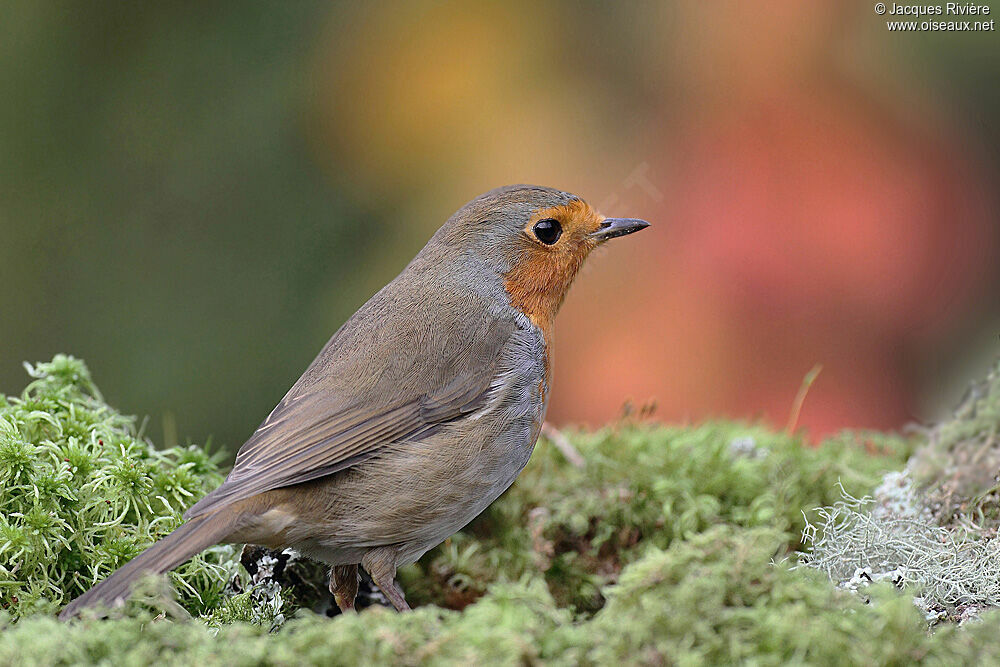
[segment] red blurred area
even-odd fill
[[[915,417],[927,388],[918,379],[930,360],[949,354],[950,339],[994,308],[998,296],[994,174],[974,152],[976,134],[963,127],[962,112],[940,102],[916,75],[894,70],[894,45],[869,7],[784,1],[761,5],[734,2],[631,6],[629,18],[581,15],[547,5],[536,14],[527,3],[474,8],[456,3],[431,3],[404,13],[366,14],[359,36],[376,30],[381,40],[344,39],[340,23],[319,58],[339,65],[325,77],[317,132],[331,153],[356,152],[358,169],[349,176],[362,193],[408,193],[398,208],[427,215],[427,231],[440,222],[432,214],[504,183],[535,182],[576,191],[609,214],[647,217],[654,225],[642,234],[613,242],[588,263],[557,321],[551,421],[599,424],[619,414],[624,401],[656,401],[661,420],[682,421],[713,417],[762,418],[784,426],[803,379],[816,364],[823,364],[798,420],[814,438],[845,427],[896,428]],[[419,67],[433,53],[434,69]],[[415,66],[421,76],[399,76]],[[379,45],[395,44],[389,58]]]
[[[950,333],[982,295],[989,279],[991,238],[982,193],[968,167],[946,149],[906,135],[885,120],[810,97],[787,94],[738,115],[694,123],[669,150],[675,163],[652,173],[670,173],[670,181],[649,177],[668,195],[653,211],[654,228],[632,246],[607,249],[606,284],[615,286],[572,301],[560,320],[556,395],[552,407],[552,419],[601,421],[617,414],[622,396],[656,399],[667,419],[698,418],[713,415],[762,416],[783,425],[804,375],[818,362],[824,369],[811,390],[799,422],[818,436],[847,426],[893,428],[912,418],[917,389],[908,370],[915,354]]]
[[[687,35],[672,53],[690,57],[675,73],[690,96],[666,128],[654,127],[656,161],[645,171],[651,188],[629,188],[627,198],[636,209],[650,210],[655,227],[634,246],[612,248],[600,282],[616,286],[573,301],[562,318],[552,419],[598,423],[617,414],[623,394],[639,402],[654,398],[669,420],[715,416],[761,417],[784,426],[804,376],[817,363],[823,367],[807,398],[798,422],[816,437],[847,427],[895,428],[914,417],[920,390],[913,367],[963,325],[995,288],[995,211],[980,166],[962,153],[960,137],[936,119],[933,107],[916,98],[917,109],[879,97],[839,73],[829,62],[842,31],[840,12],[787,2],[779,20],[734,4],[722,27],[716,5],[686,6]]]

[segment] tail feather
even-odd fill
[[[109,608],[126,599],[136,581],[147,574],[161,574],[172,569],[206,548],[217,543],[237,529],[237,523],[230,512],[225,510],[205,516],[200,516],[184,524],[168,535],[152,545],[136,557],[70,603],[59,615],[60,620],[66,620],[76,615],[84,608],[103,605]]]

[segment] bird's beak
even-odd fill
[[[641,219],[625,218],[605,218],[598,230],[589,234],[589,238],[602,242],[621,236],[627,235],[641,230],[649,226],[649,223]]]

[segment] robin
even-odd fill
[[[353,610],[360,564],[398,611],[410,609],[394,578],[398,567],[412,563],[472,520],[512,484],[530,457],[543,422],[549,395],[553,320],[585,258],[601,243],[648,227],[643,220],[605,218],[577,196],[550,188],[520,184],[493,190],[467,203],[445,223],[406,268],[346,321],[238,453],[234,466],[224,483],[187,510],[185,523],[68,605],[59,616],[68,619],[87,606],[121,604],[140,575],[165,573],[214,543],[252,543],[274,549],[292,548],[332,566],[329,587],[342,611]]]

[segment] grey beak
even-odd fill
[[[641,219],[625,218],[606,218],[603,222],[598,230],[590,234],[589,238],[595,239],[602,242],[614,238],[634,233],[647,227],[651,224]]]

